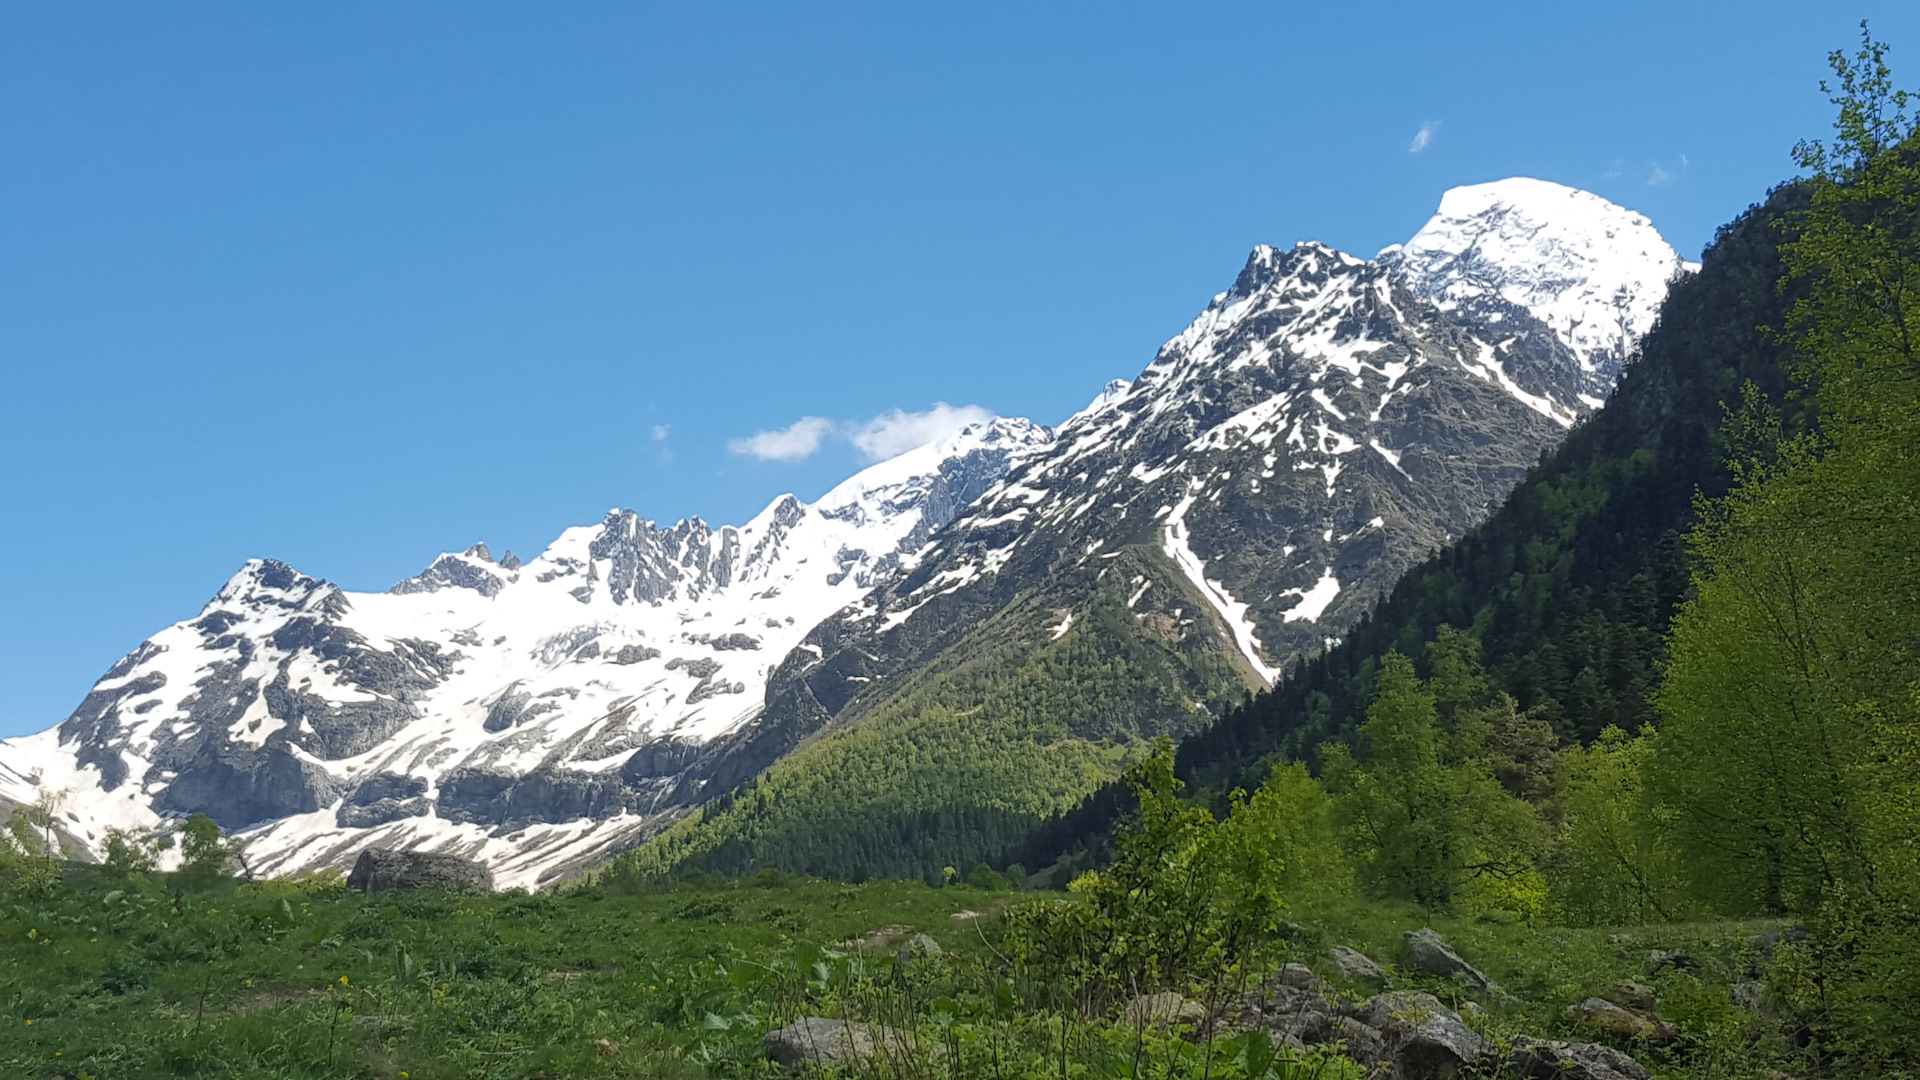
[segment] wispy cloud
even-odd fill
[[[994,418],[991,412],[976,405],[952,406],[944,402],[937,402],[924,412],[907,412],[896,408],[862,423],[848,426],[846,437],[870,461],[885,460],[927,443],[943,438],[970,424],[986,422]]]
[[[869,462],[882,461],[954,433],[971,424],[991,421],[995,414],[978,405],[955,406],[938,401],[925,411],[912,412],[897,408],[863,421],[835,422],[821,417],[806,416],[786,427],[728,441],[730,452],[764,461],[797,462],[814,455],[829,438],[845,439]]]
[[[655,441],[663,441],[667,439],[670,433],[670,425],[664,424],[657,424],[652,427],[652,439]]]
[[[821,417],[805,416],[785,428],[761,431],[749,436],[730,440],[728,446],[732,453],[753,457],[760,460],[790,462],[803,460],[817,452],[824,438],[835,429],[833,422]]]
[[[1408,153],[1417,154],[1425,150],[1433,141],[1441,125],[1440,121],[1435,120],[1423,123],[1411,141],[1408,147]]]
[[[1657,186],[1674,182],[1675,175],[1656,162],[1652,167],[1647,182],[1648,186]]]

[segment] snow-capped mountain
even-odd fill
[[[1054,432],[1019,419],[981,424],[862,472],[810,505],[784,496],[743,527],[657,526],[624,510],[567,533],[529,563],[475,546],[380,594],[349,593],[270,560],[248,563],[194,619],[164,629],[114,667],[59,728],[0,744],[0,805],[61,793],[67,839],[97,852],[107,831],[202,811],[245,836],[256,873],[344,865],[367,845],[450,850],[483,858],[503,885],[536,885],[637,841],[800,748],[944,678],[1007,687],[1012,666],[1078,644],[1077,658],[1128,655],[1119,696],[1069,708],[1069,737],[1101,743],[1204,725],[1211,707],[1279,674],[1348,630],[1407,567],[1483,519],[1565,429],[1602,403],[1683,263],[1644,218],[1584,192],[1526,179],[1450,190],[1425,229],[1368,261],[1313,243],[1254,250],[1237,278],[1132,381],[1115,380]],[[1082,701],[1041,685],[1073,667],[1024,667],[1023,701]],[[987,698],[969,723],[1016,699]]]
[[[494,559],[484,544],[438,558],[427,571],[380,594],[350,593],[273,561],[250,561],[194,619],[165,628],[114,667],[58,729],[0,743],[0,798],[27,803],[43,790],[62,793],[68,839],[97,852],[108,827],[150,827],[163,817],[201,812],[248,836],[248,860],[257,873],[345,863],[367,845],[443,848],[484,858],[504,885],[527,885],[631,841],[699,795],[682,774],[697,749],[760,711],[767,675],[815,623],[908,566],[933,534],[1014,462],[1050,443],[1047,428],[1001,418],[865,469],[810,505],[784,495],[744,526],[713,528],[695,518],[664,528],[617,509],[597,525],[570,529],[534,560]]]
[[[1231,662],[1247,685],[1267,684],[1350,629],[1406,570],[1483,519],[1574,422],[1601,405],[1684,263],[1643,217],[1586,193],[1534,180],[1510,180],[1448,191],[1436,216],[1411,240],[1367,261],[1315,243],[1255,248],[1237,278],[1131,382],[1117,381],[1057,429],[1050,448],[1025,458],[944,530],[914,567],[819,625],[771,678],[767,710],[749,726],[812,732],[901,712],[900,693],[932,699],[929,680],[953,670],[985,683],[982,656],[1032,657],[1069,646],[1077,634],[1104,635],[1096,655],[1121,655],[1189,697],[1191,717],[1146,717],[1124,701],[1097,703],[1062,719],[1075,737],[1101,739],[1201,725],[1220,693],[1217,657]]]

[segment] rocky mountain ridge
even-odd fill
[[[346,863],[366,845],[446,849],[487,860],[504,884],[529,884],[631,841],[699,792],[682,790],[684,765],[696,748],[758,713],[766,674],[814,623],[912,561],[932,533],[1017,459],[1051,441],[1048,430],[1022,420],[992,420],[867,469],[811,504],[784,495],[744,526],[713,527],[693,518],[664,527],[617,509],[597,525],[569,529],[535,560],[495,559],[484,544],[440,557],[423,573],[379,594],[350,593],[269,559],[248,562],[194,619],[166,628],[116,665],[58,729],[0,743],[0,798],[29,803],[42,791],[63,793],[69,841],[97,853],[109,827],[150,827],[162,819],[201,811],[248,837],[249,860],[260,873]]]
[[[1078,644],[1096,653],[1139,646],[1165,677],[1153,696],[1099,703],[1071,722],[1076,737],[1102,744],[1205,726],[1218,702],[1265,682],[1345,632],[1408,565],[1484,517],[1547,447],[1604,398],[1682,263],[1644,218],[1585,193],[1537,181],[1511,180],[1448,192],[1436,218],[1410,241],[1367,261],[1318,244],[1256,248],[1235,281],[1133,381],[1116,380],[1054,433],[1023,420],[998,420],[870,468],[810,505],[786,496],[738,529],[688,520],[664,528],[617,509],[598,525],[573,529],[525,565],[476,545],[379,594],[352,594],[268,560],[248,564],[195,619],[165,629],[114,667],[58,729],[0,744],[0,800],[64,791],[69,838],[96,852],[107,830],[200,811],[245,834],[258,872],[344,864],[369,845],[441,850],[479,857],[503,885],[535,885],[635,842],[782,759],[821,730],[847,728],[961,666],[979,670]]]
[[[766,710],[706,752],[709,760],[736,746],[762,760],[792,749],[747,798],[712,807],[668,838],[656,861],[742,872],[764,864],[818,873],[913,874],[1001,855],[981,823],[1025,816],[1031,827],[1085,793],[1057,771],[1009,767],[1006,784],[1048,785],[1046,803],[977,777],[926,804],[928,785],[905,783],[898,792],[827,790],[809,776],[861,773],[848,753],[917,754],[930,716],[1005,743],[1026,740],[1032,759],[1085,761],[1087,747],[1124,747],[1149,734],[1187,735],[1346,634],[1409,567],[1484,519],[1569,428],[1598,407],[1656,313],[1669,281],[1690,270],[1644,218],[1584,192],[1524,179],[1449,191],[1436,218],[1412,240],[1368,261],[1316,243],[1255,248],[1235,280],[1131,382],[1117,382],[1057,429],[1051,446],[1020,461],[940,533],[915,565],[818,625],[770,678]],[[951,746],[970,738],[960,729],[939,736]]]

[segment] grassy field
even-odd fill
[[[795,1015],[893,1008],[895,1023],[945,1022],[944,1039],[965,1028],[952,1018],[994,992],[974,975],[993,970],[1000,911],[1025,894],[879,880],[856,886],[770,874],[739,880],[708,878],[645,895],[461,895],[427,891],[366,898],[326,883],[219,884],[183,892],[162,881],[115,882],[76,866],[61,886],[7,896],[0,912],[0,1076],[89,1080],[158,1077],[576,1078],[772,1075],[760,1038]],[[1765,1076],[1766,1050],[1748,1038],[1751,1021],[1728,1005],[1727,985],[1753,976],[1751,941],[1765,923],[1670,926],[1644,932],[1534,928],[1497,922],[1431,919],[1412,907],[1344,902],[1294,904],[1289,935],[1293,956],[1322,968],[1326,946],[1347,943],[1391,962],[1406,930],[1430,924],[1521,1000],[1480,1020],[1491,1034],[1574,1034],[1565,1007],[1624,978],[1638,978],[1648,948],[1687,948],[1701,963],[1694,972],[1661,975],[1662,1010],[1687,1038],[1674,1052],[1635,1051],[1664,1077]],[[926,932],[946,950],[917,984],[884,1002],[834,990],[834,973],[848,970],[843,942],[886,929]],[[1395,981],[1463,1001],[1463,985],[1398,975]],[[1060,1075],[1043,1056],[1002,1075]],[[1065,1032],[1058,1018],[1027,1022],[1029,1037]],[[1095,1075],[1075,1055],[1067,1075]],[[892,957],[892,944],[867,952]]]

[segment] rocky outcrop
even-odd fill
[[[493,877],[486,867],[471,859],[452,854],[370,849],[361,852],[348,879],[348,887],[368,894],[431,887],[474,892],[490,892],[493,888]]]

